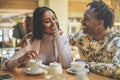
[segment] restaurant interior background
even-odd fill
[[[32,18],[32,14],[35,8],[39,6],[47,6],[54,10],[57,15],[59,20],[60,26],[63,29],[64,33],[64,34],[68,35],[76,32],[80,30],[81,28],[80,20],[81,20],[83,16],[83,12],[85,11],[86,5],[89,2],[93,0],[0,0],[0,56],[3,56],[8,58],[14,54],[16,50],[19,50],[19,47],[16,46],[16,41],[13,37],[13,27],[16,23],[21,22],[23,17],[27,15],[31,16]],[[115,28],[119,29],[120,31],[120,0],[102,0],[104,1],[111,7],[115,10],[115,17],[116,15],[115,22]],[[79,55],[76,47],[71,47],[71,49],[74,59],[78,57],[79,57]]]

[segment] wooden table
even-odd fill
[[[32,76],[28,75],[23,71],[26,69],[22,68],[17,68],[19,69],[16,69],[12,71],[6,71],[0,70],[0,74],[7,73],[9,73],[14,79],[15,80],[45,80],[45,76],[47,75]],[[88,73],[89,80],[113,80],[115,79],[111,79],[106,77],[100,76],[96,74],[89,72],[91,73]],[[68,80],[76,80],[76,77],[78,76],[71,74],[68,73],[68,71],[67,73],[65,69],[63,69],[63,75],[66,76]]]

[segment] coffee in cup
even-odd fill
[[[31,59],[30,61],[29,59],[29,67],[32,73],[36,73],[39,72],[39,68],[38,65],[39,61],[38,63],[35,59]]]

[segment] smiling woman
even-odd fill
[[[52,12],[48,11],[43,15],[43,26],[45,26],[44,29],[45,29],[45,33],[53,35],[51,34],[54,34],[56,29],[58,28],[59,29],[58,21],[57,20],[56,16],[54,16],[54,14]],[[48,27],[51,25],[52,27]],[[52,16],[51,17],[51,15],[52,15]],[[47,16],[47,17],[46,18],[46,16]],[[51,24],[50,23],[51,21]]]
[[[25,38],[25,39],[26,43],[24,43],[24,45],[16,54],[12,56],[12,58],[6,61],[2,66],[3,69],[6,70],[12,70],[18,66],[19,65],[24,63],[27,67],[29,65],[27,64],[30,59],[34,59],[41,60],[44,62],[42,63],[47,65],[52,62],[58,62],[62,64],[62,67],[66,68],[70,67],[70,63],[72,62],[72,56],[69,47],[69,42],[67,37],[60,33],[63,31],[60,28],[58,24],[58,20],[56,15],[54,11],[48,7],[37,7],[34,12],[33,15],[33,24],[32,29],[33,27],[32,36],[31,38]],[[28,35],[24,36],[26,37]]]

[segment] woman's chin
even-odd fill
[[[44,34],[53,35],[53,33],[44,32],[46,33]]]

